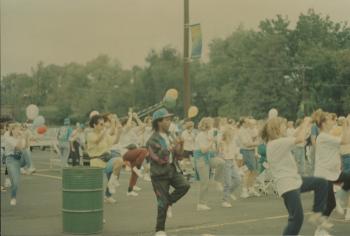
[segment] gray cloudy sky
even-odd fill
[[[51,63],[62,65],[71,62],[84,63],[94,58],[100,54],[106,54],[119,60],[125,69],[135,65],[144,65],[144,58],[151,49],[159,49],[167,45],[175,47],[182,52],[183,34],[183,0],[21,0],[0,0],[1,4],[1,76],[13,72],[29,72],[31,67],[42,61],[47,65]],[[301,12],[306,13],[307,9],[314,8],[316,12],[328,15],[335,21],[350,21],[350,0],[190,0],[190,23],[201,23],[202,27],[204,50],[204,58],[207,58],[208,51],[207,45],[213,38],[228,36],[239,24],[243,24],[246,28],[256,28],[260,20],[267,18],[273,18],[277,13],[287,16],[294,24]]]

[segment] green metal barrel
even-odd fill
[[[63,232],[73,234],[92,234],[101,233],[103,226],[103,168],[81,167],[75,167],[73,168],[64,168],[62,174],[62,179],[63,201],[62,212]]]

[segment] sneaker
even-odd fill
[[[140,169],[138,169],[135,165],[132,169],[134,173],[136,173],[138,177],[143,178],[143,175]]]
[[[242,191],[241,195],[239,196],[244,199],[249,197],[249,196],[248,192],[246,188],[243,188]]]
[[[209,210],[212,209],[205,204],[197,204],[197,211],[202,211]]]
[[[136,196],[134,197],[138,196],[138,193],[134,191],[129,191],[131,192],[127,192],[127,196]]]
[[[324,229],[331,229],[329,228],[333,227],[333,223],[329,222],[329,220],[320,213],[314,213],[309,217],[308,221],[312,224],[322,227]]]
[[[10,205],[12,206],[16,206],[16,199],[14,198],[13,197],[10,201]]]
[[[248,194],[251,196],[255,196],[258,197],[262,196],[253,188],[251,188],[248,190]]]
[[[232,207],[231,203],[225,201],[223,202],[222,203],[222,207],[227,208],[231,208]]]
[[[167,216],[168,218],[172,218],[173,216],[172,212],[172,208],[173,207],[169,206],[167,212]]]
[[[134,191],[141,191],[143,189],[135,185],[133,188]]]
[[[322,227],[324,229],[329,229],[333,227],[335,225],[329,221],[327,217],[322,216],[320,219],[320,224],[321,222],[320,227]]]
[[[166,236],[168,235],[164,232],[166,231],[157,231],[155,234],[155,236]]]
[[[7,191],[5,187],[1,186],[1,192],[6,192]]]
[[[27,172],[29,175],[36,172],[36,169],[34,168],[29,168],[27,171]]]
[[[7,188],[11,187],[11,182],[10,178],[6,177],[5,181],[4,186]]]
[[[230,196],[233,201],[236,201],[237,199],[237,197],[233,194],[230,195]]]
[[[315,232],[314,236],[332,236],[329,232],[321,227],[317,227],[316,231]]]
[[[27,174],[27,172],[24,168],[20,168],[20,173],[23,174]]]
[[[144,180],[150,182],[151,180],[150,176],[148,175],[150,174],[145,174],[144,176]]]
[[[345,217],[345,221],[350,221],[350,208],[347,208],[346,211]]]
[[[114,198],[110,197],[105,197],[104,200],[105,203],[109,203],[113,204],[117,202],[116,201]]]

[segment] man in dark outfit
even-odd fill
[[[173,114],[170,114],[165,108],[161,108],[153,113],[152,124],[154,132],[147,142],[147,147],[149,151],[150,161],[150,172],[153,188],[156,195],[158,207],[156,230],[156,236],[165,236],[165,224],[167,213],[169,217],[172,215],[170,206],[186,194],[190,187],[190,183],[185,179],[179,166],[178,160],[182,158],[183,146],[183,141],[178,138],[173,136],[168,132]],[[170,185],[174,188],[173,192],[169,193]]]

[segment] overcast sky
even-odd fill
[[[1,76],[13,72],[30,72],[30,68],[42,60],[46,65],[52,63],[61,65],[71,62],[85,63],[101,54],[105,54],[120,61],[125,69],[137,65],[144,66],[144,59],[151,49],[159,49],[167,45],[173,46],[182,52],[183,36],[183,0],[0,0],[1,4]],[[317,13],[330,16],[333,21],[350,21],[350,0],[190,0],[190,23],[201,23],[202,27],[204,59],[208,56],[208,44],[213,38],[229,36],[241,23],[247,28],[256,28],[261,20],[268,18],[272,18],[277,14],[287,16],[294,24],[301,13],[306,13],[309,8],[314,8]]]

